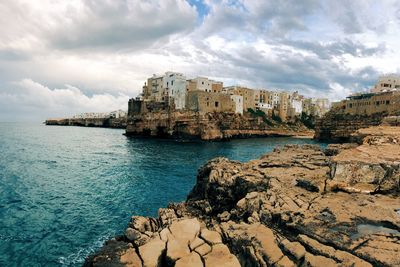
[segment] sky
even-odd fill
[[[354,92],[365,91],[372,87],[380,75],[400,72],[400,2],[396,0],[301,0],[158,0],[0,0],[0,121],[42,121],[47,118],[66,117],[83,112],[106,112],[119,109],[127,109],[128,99],[138,95],[148,77],[168,71],[182,72],[189,78],[204,76],[223,81],[225,85],[241,85],[260,89],[298,91],[308,97],[327,97],[333,100],[339,100]]]

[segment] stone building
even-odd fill
[[[189,110],[203,113],[212,112],[235,112],[236,105],[233,104],[230,95],[226,94],[210,92],[200,91],[189,91],[187,93],[186,108]]]
[[[231,101],[232,99],[233,110],[234,112],[239,114],[243,114],[243,97],[239,95],[230,95]]]
[[[221,92],[223,87],[223,83],[218,81],[211,80],[205,77],[196,77],[198,78],[191,79],[187,81],[187,92],[192,91],[198,90],[208,92],[220,93]]]
[[[302,110],[305,114],[314,116],[319,117],[323,116],[323,115],[329,111],[330,107],[330,103],[328,99],[324,98],[311,98],[307,99],[303,100]]]
[[[238,95],[243,97],[243,109],[245,112],[250,108],[254,110],[255,108],[256,110],[255,94],[255,90],[249,88],[238,86],[231,86],[229,87],[225,87],[223,88],[223,92],[230,95]]]
[[[300,116],[303,110],[303,101],[304,97],[298,94],[298,92],[297,91],[289,95],[289,102],[288,113],[288,117],[293,118],[297,116]]]
[[[184,109],[185,107],[186,95],[186,78],[183,74],[175,72],[166,72],[163,79],[163,88],[165,89],[166,95],[173,99],[175,105],[175,109]]]
[[[147,79],[147,83],[143,87],[143,91],[142,95],[143,99],[148,99],[154,101],[163,101],[166,99],[167,95],[165,89],[164,87],[163,89],[163,80],[164,76],[158,76],[154,74],[153,75],[153,76]]]
[[[335,103],[334,108],[336,112],[341,113],[355,115],[371,115],[377,113],[385,112],[389,114],[400,111],[400,91],[387,91],[389,92],[373,93],[367,93],[349,96],[346,100],[342,100],[341,102]]]
[[[400,75],[392,74],[389,75],[381,76],[376,84],[372,89],[371,92],[373,93],[377,93],[387,91],[396,90],[400,91]]]
[[[288,117],[289,101],[289,94],[286,92],[280,92],[279,97],[278,112],[278,116],[284,121],[286,121]]]

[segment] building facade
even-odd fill
[[[233,104],[230,95],[219,93],[200,91],[190,91],[187,93],[186,108],[189,110],[198,112],[202,113],[213,112],[235,112],[236,105]]]
[[[243,97],[239,95],[230,95],[231,101],[232,101],[233,109],[234,112],[239,114],[243,114]]]
[[[175,72],[166,72],[163,78],[163,87],[166,94],[169,98],[174,100],[175,109],[181,110],[180,109],[185,109],[186,95],[186,78],[183,74]]]
[[[400,91],[400,75],[391,74],[389,75],[381,76],[378,81],[372,89],[371,92],[374,93],[378,93],[388,91],[396,90]]]
[[[400,111],[400,91],[388,91],[390,92],[372,93],[360,94],[351,96],[346,99],[339,102],[334,105],[335,110],[342,113],[354,115],[370,115],[376,113],[386,112],[389,114]]]

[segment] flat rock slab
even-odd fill
[[[143,260],[143,267],[158,267],[160,263],[162,255],[166,248],[166,242],[162,240],[158,237],[157,237],[140,247],[139,248],[139,253],[141,257]]]
[[[199,221],[195,218],[191,219],[187,219],[173,222],[169,228],[171,232],[175,239],[182,241],[180,242],[185,242],[188,244],[198,236],[200,231],[200,225]]]
[[[240,264],[238,260],[234,255],[230,253],[229,249],[226,245],[222,244],[218,244],[214,246],[213,246],[211,252],[205,256],[204,257],[205,267],[216,267],[214,266],[223,267],[240,267]]]

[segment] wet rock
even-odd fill
[[[98,253],[89,257],[85,261],[84,266],[102,267],[111,266],[123,266],[123,265],[135,267],[141,267],[142,263],[140,259],[133,248],[131,244],[121,241],[111,240],[106,242],[106,243]]]

